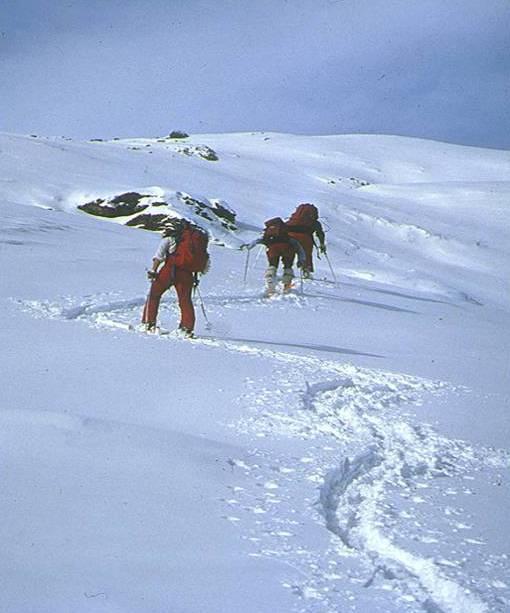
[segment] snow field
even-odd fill
[[[0,295],[5,324],[0,333],[4,353],[0,429],[2,438],[4,545],[2,608],[11,611],[204,611],[263,611],[450,612],[507,611],[510,606],[510,575],[508,559],[508,322],[508,198],[509,154],[410,139],[378,136],[305,137],[255,133],[193,136],[187,145],[148,139],[91,143],[2,135],[0,255],[5,263]],[[156,247],[157,236],[75,213],[77,204],[135,189],[168,196],[177,209],[179,193],[226,202],[237,211],[240,232],[220,236],[231,249],[212,247],[213,267],[200,286],[213,330],[207,332],[197,304],[198,340],[144,335],[137,327],[147,288],[143,272]],[[305,199],[317,202],[328,227],[328,252],[339,282],[333,285],[326,261],[318,261],[317,279],[269,300],[262,298],[263,253],[252,254],[246,286],[242,280],[245,258],[234,249],[277,211],[284,216]],[[162,326],[174,330],[179,313],[170,291],[160,309]],[[212,163],[200,158],[201,145],[212,147],[220,159]]]
[[[462,479],[475,473],[491,475],[510,466],[510,456],[505,452],[477,447],[441,436],[427,424],[414,423],[408,409],[430,395],[443,398],[455,390],[445,383],[376,370],[369,370],[328,360],[268,349],[265,342],[221,339],[208,334],[190,342],[194,347],[231,352],[274,363],[271,387],[257,379],[248,381],[250,391],[239,402],[248,412],[248,416],[228,426],[257,439],[291,438],[313,443],[302,458],[274,460],[273,454],[254,452],[252,462],[232,460],[232,468],[241,469],[264,493],[254,499],[244,488],[233,486],[233,495],[223,499],[226,506],[223,519],[243,528],[243,515],[261,516],[242,536],[255,546],[251,556],[276,558],[297,567],[306,578],[289,583],[287,587],[305,601],[328,608],[347,597],[345,591],[328,580],[324,567],[345,556],[359,555],[356,572],[349,568],[362,586],[400,594],[399,606],[446,612],[487,611],[499,606],[510,595],[506,589],[493,590],[486,573],[474,576],[462,571],[463,559],[455,560],[458,541],[447,542],[452,526],[463,525],[456,518],[465,514],[451,503],[457,493],[470,494]],[[39,316],[75,320],[102,329],[118,329],[132,334],[136,329],[143,298],[107,301],[99,296],[76,306],[25,301],[21,306]],[[297,504],[291,483],[296,477],[310,488],[306,502],[315,512],[307,519],[322,523],[338,540],[319,550],[316,544],[303,549],[296,561],[293,543],[303,508],[292,506]],[[217,302],[207,300],[214,321],[218,306],[244,310],[252,308],[287,308],[297,300],[311,300],[306,292],[268,301],[247,294]],[[414,521],[421,505],[429,507],[439,504],[455,520],[432,527],[426,521]],[[505,559],[481,553],[477,562],[487,569],[505,569]],[[148,337],[153,342],[189,343],[171,335]],[[461,490],[450,487],[446,505],[441,491],[448,480]],[[342,606],[361,611],[358,596],[353,603],[347,599]],[[389,610],[395,605],[376,595],[375,602]],[[170,300],[163,305],[163,314],[168,307],[176,318],[176,306]],[[436,551],[437,559],[424,552],[442,543],[442,549]],[[346,572],[336,569],[335,579],[345,580]],[[283,514],[276,511],[283,502],[287,508]],[[406,511],[395,511],[405,505]]]

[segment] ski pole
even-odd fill
[[[203,315],[206,322],[206,329],[209,330],[213,327],[207,315],[205,308],[204,302],[198,285],[196,285],[195,288],[197,294],[199,298],[201,310]]]
[[[333,279],[334,283],[337,284],[337,278],[332,266],[328,255],[326,251],[325,250],[324,255],[328,263]]]
[[[246,287],[249,264],[250,251],[251,250],[247,249],[247,254],[245,263],[243,283]]]
[[[304,295],[303,275],[303,273],[302,268],[300,268],[300,291],[301,295]]]

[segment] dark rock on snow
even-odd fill
[[[188,138],[189,136],[186,132],[178,130],[174,130],[176,131],[172,131],[169,135],[168,138],[173,139],[181,139]]]
[[[147,197],[147,195],[142,195],[136,192],[129,192],[119,195],[110,200],[104,199],[100,199],[77,206],[79,209],[90,214],[103,217],[112,218],[127,216],[140,212],[146,209],[148,205],[143,205],[139,204],[141,199]]]
[[[155,197],[151,194],[141,194],[137,192],[126,192],[109,199],[98,198],[94,201],[79,205],[78,209],[92,215],[109,218],[127,218],[122,220],[125,225],[142,228],[152,231],[158,231],[163,229],[167,221],[179,214],[172,204],[162,201],[142,203],[143,199]],[[197,215],[214,223],[219,223],[224,228],[231,231],[236,231],[236,213],[227,204],[217,200],[203,202],[182,192],[177,192],[176,196],[182,203],[190,208],[190,213]],[[141,213],[150,207],[168,207],[172,214],[146,212]]]

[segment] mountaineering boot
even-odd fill
[[[312,274],[309,268],[307,268],[303,267],[302,271],[302,275],[303,279],[310,279],[312,278]]]
[[[266,269],[265,276],[265,281],[266,287],[265,296],[272,296],[275,292],[276,266],[270,266]]]
[[[150,322],[152,323],[146,323],[144,324],[145,332],[150,333],[156,333],[157,331],[156,323],[154,322]]]
[[[181,325],[180,325],[178,329],[178,335],[184,338],[194,338],[194,332],[191,330]]]
[[[293,286],[292,282],[294,277],[293,269],[291,268],[285,268],[284,267],[282,281],[283,279],[283,289],[284,293],[285,293],[289,292],[292,288]]]

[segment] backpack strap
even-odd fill
[[[313,235],[315,229],[311,226],[299,225],[294,225],[290,222],[287,223],[288,230],[289,232],[294,233]]]

